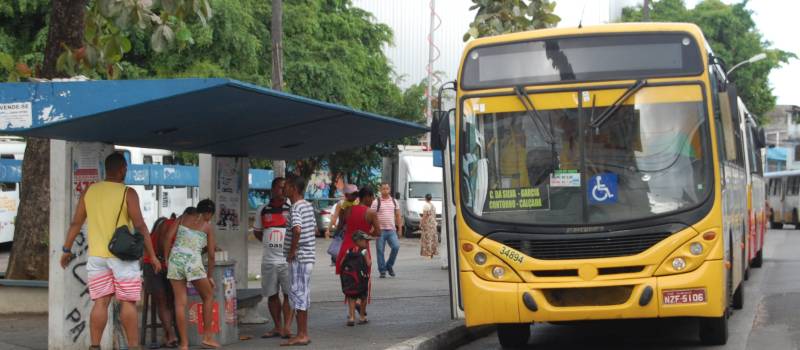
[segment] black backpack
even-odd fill
[[[368,288],[368,267],[364,257],[360,252],[356,246],[354,249],[348,250],[342,261],[341,271],[340,275],[343,294],[349,297],[358,297],[366,295]]]

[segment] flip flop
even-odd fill
[[[310,344],[311,342],[311,340],[309,340],[305,342],[287,343],[283,343],[279,345],[281,346],[306,346]]]
[[[368,319],[362,319],[364,320],[359,320],[358,323],[360,325],[367,324],[369,322]]]
[[[351,327],[355,325],[355,321],[349,320],[348,320],[346,324],[349,327]]]
[[[161,347],[168,348],[178,348],[179,344],[177,340],[174,340],[174,341],[163,344]]]
[[[266,338],[270,338],[281,337],[280,332],[275,332],[271,331],[262,335],[261,338],[268,339]]]
[[[201,344],[201,348],[204,349],[219,349],[220,347],[221,346],[217,346],[213,345],[203,342]]]

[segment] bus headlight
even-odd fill
[[[681,271],[686,267],[686,263],[684,259],[681,257],[676,257],[678,258],[674,258],[672,262],[672,266],[675,270],[680,271]]]
[[[475,254],[474,259],[475,263],[479,265],[483,265],[485,264],[487,260],[487,256],[483,252],[479,252]]]
[[[500,279],[505,275],[505,270],[503,267],[499,266],[495,266],[492,270],[492,274],[495,278]]]
[[[701,255],[703,252],[703,246],[701,243],[697,242],[693,242],[690,246],[690,252],[694,255]]]
[[[703,264],[707,257],[713,249],[712,245],[717,235],[714,231],[709,231],[701,235],[696,236],[683,244],[665,259],[655,273],[656,276],[661,276],[679,273],[685,273],[693,271]]]

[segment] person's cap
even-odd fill
[[[360,230],[359,230],[355,232],[352,237],[353,241],[364,240],[369,240],[373,238],[366,233]]]
[[[358,189],[356,185],[352,184],[349,184],[344,187],[344,193],[346,194],[350,194],[357,193],[358,191]]]

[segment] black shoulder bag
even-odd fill
[[[125,261],[139,260],[143,254],[143,235],[137,232],[130,232],[127,224],[125,224],[116,228],[116,229],[108,246],[109,251],[118,258]],[[122,209],[126,200],[127,192],[128,187],[125,187],[125,191],[123,197],[115,224],[117,224],[121,215]]]

